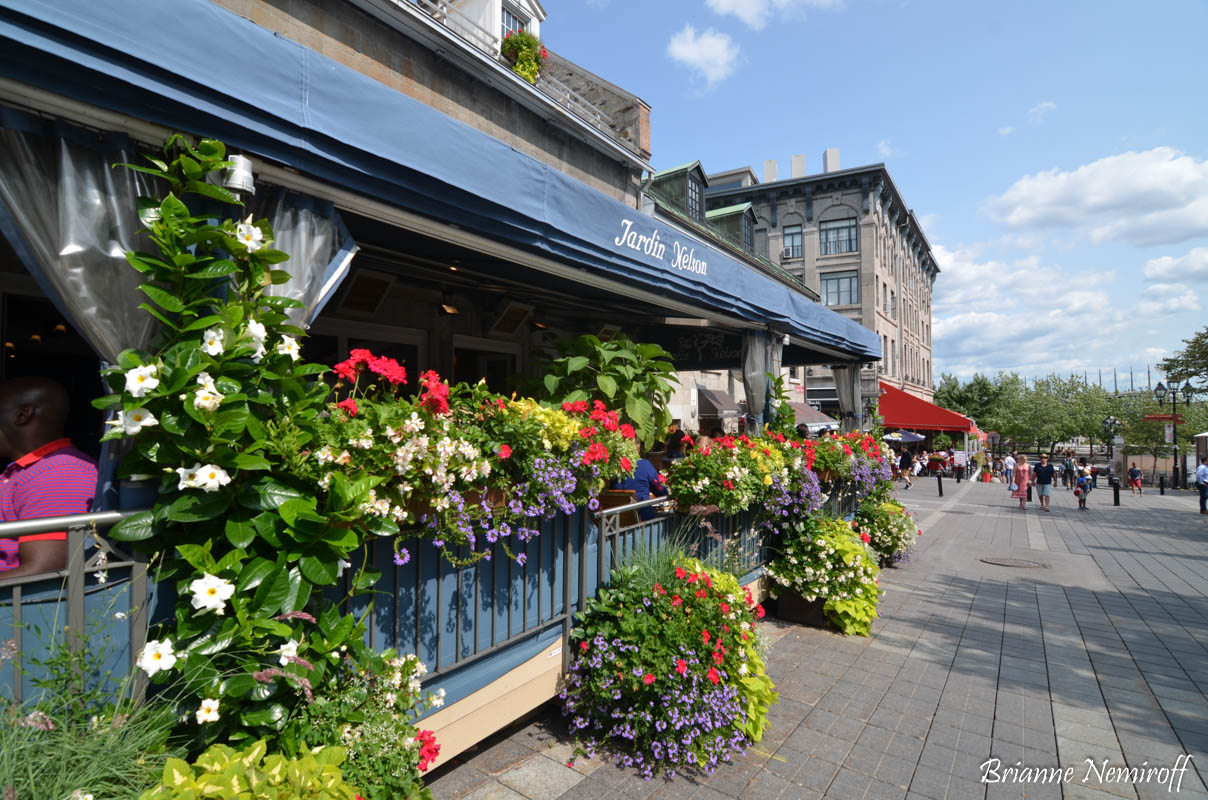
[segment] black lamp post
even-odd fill
[[[1172,383],[1169,391],[1163,383],[1159,383],[1154,389],[1154,396],[1161,408],[1166,397],[1169,393],[1172,410],[1171,416],[1172,432],[1172,441],[1174,453],[1173,482],[1175,487],[1183,486],[1185,488],[1186,478],[1185,471],[1180,469],[1178,442],[1177,438],[1178,410],[1180,389],[1176,383]],[[1195,390],[1190,381],[1186,381],[1181,389],[1185,405],[1190,406],[1191,400]],[[1180,484],[1180,475],[1183,479]]]
[[[1114,459],[1114,436],[1119,426],[1119,420],[1112,415],[1104,419],[1102,424],[1105,431],[1105,437],[1109,447],[1109,463]]]
[[[999,443],[1000,443],[1001,437],[997,432],[990,432],[987,437],[987,441],[993,455],[997,455]]]

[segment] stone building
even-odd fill
[[[931,291],[939,269],[916,215],[907,205],[884,164],[841,169],[838,149],[827,149],[823,155],[822,172],[806,175],[804,156],[792,156],[790,177],[779,179],[777,161],[765,161],[762,182],[749,166],[709,175],[705,198],[707,210],[730,208],[749,203],[754,213],[753,248],[817,291],[823,304],[875,331],[882,341],[882,361],[864,368],[860,378],[865,405],[879,395],[878,379],[928,401],[933,400]],[[829,412],[837,410],[838,401],[828,368],[806,367],[790,370],[789,379],[810,404]]]

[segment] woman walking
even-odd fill
[[[1011,496],[1018,499],[1020,509],[1026,511],[1026,507],[1029,483],[1031,478],[1031,472],[1025,454],[1019,454],[1012,476],[1011,491]]]

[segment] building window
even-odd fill
[[[888,304],[888,292],[887,283],[883,282],[882,286],[882,290],[881,301],[882,309],[888,312],[889,305]]]
[[[754,226],[750,218],[744,215],[742,221],[742,247],[749,252],[754,252]]]
[[[858,273],[855,271],[824,274],[821,277],[821,294],[827,306],[854,305],[859,303]]]
[[[788,259],[798,259],[802,258],[802,227],[799,225],[786,225],[783,229],[783,241],[784,247],[783,254],[783,258]]]
[[[703,221],[702,204],[702,194],[701,185],[692,177],[687,178],[686,196],[687,200],[686,207],[688,215],[693,219],[699,221]]]
[[[502,10],[502,30],[501,37],[505,38],[511,33],[521,32],[527,28],[527,20],[523,18],[514,12],[505,5]]]
[[[820,223],[820,249],[821,255],[831,255],[858,251],[858,239],[857,220],[853,218]]]
[[[890,292],[889,313],[892,319],[896,319],[896,292],[892,291]]]

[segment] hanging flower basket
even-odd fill
[[[501,54],[512,66],[513,71],[534,85],[548,57],[548,51],[537,37],[527,31],[521,30],[509,32],[504,38],[501,44]]]

